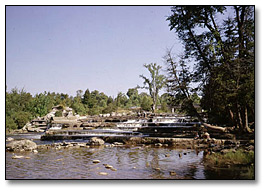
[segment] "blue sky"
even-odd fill
[[[76,90],[86,90],[87,88],[91,91],[95,89],[115,97],[119,91],[126,93],[128,89],[138,85],[142,85],[143,81],[139,76],[141,74],[148,75],[147,71],[142,65],[146,63],[157,63],[161,65],[165,68],[162,58],[166,54],[166,49],[174,46],[174,51],[181,51],[181,46],[175,33],[169,30],[168,23],[166,16],[170,15],[170,6],[99,6],[12,6],[6,8],[6,83],[9,91],[12,87],[23,88],[34,95],[43,91],[62,92],[72,95],[76,95]]]

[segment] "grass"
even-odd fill
[[[212,166],[222,167],[230,165],[252,165],[250,164],[254,163],[254,151],[245,152],[244,150],[240,149],[236,151],[234,151],[232,150],[225,154],[217,153],[212,154],[205,157],[206,163]]]

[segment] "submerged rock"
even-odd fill
[[[12,141],[6,145],[6,150],[9,151],[32,151],[36,149],[37,149],[37,144],[35,142],[28,140],[20,140],[18,141]]]
[[[105,172],[99,172],[99,175],[105,175],[105,176],[109,174]]]
[[[98,160],[93,160],[93,163],[100,163],[102,161]]]

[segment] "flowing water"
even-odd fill
[[[235,171],[227,169],[220,172],[214,171],[206,170],[203,164],[203,151],[185,150],[177,148],[146,146],[117,146],[115,147],[75,148],[59,149],[61,150],[51,149],[39,151],[37,154],[29,152],[21,153],[14,153],[17,155],[22,155],[29,158],[12,159],[13,153],[6,151],[6,179],[229,179],[238,178],[240,175],[235,175]],[[53,142],[45,141],[40,141],[40,134],[29,134],[25,135],[17,135],[11,136],[16,139],[23,138],[33,139],[38,144],[47,144]],[[116,170],[106,169],[103,164],[108,164],[113,166]],[[93,160],[100,160],[100,163],[93,163]],[[103,171],[108,175],[101,175]],[[172,176],[169,172],[174,172]],[[83,142],[86,140],[80,140]]]

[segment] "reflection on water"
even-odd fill
[[[46,150],[42,151],[37,154],[29,153],[25,153],[21,155],[30,157],[30,159],[12,159],[12,153],[6,153],[6,178],[9,179],[183,179],[187,178],[204,179],[203,167],[201,164],[202,154],[201,152],[197,155],[195,151],[182,151],[179,149],[161,148],[141,147],[104,147],[102,148],[86,148],[55,150]],[[112,165],[118,171],[113,171],[104,167],[104,163]],[[91,161],[97,159],[101,161],[101,163],[95,164]],[[180,158],[178,154],[183,152],[188,153]],[[170,171],[176,172],[175,176],[170,176]],[[99,175],[99,172],[105,172],[109,175]]]

